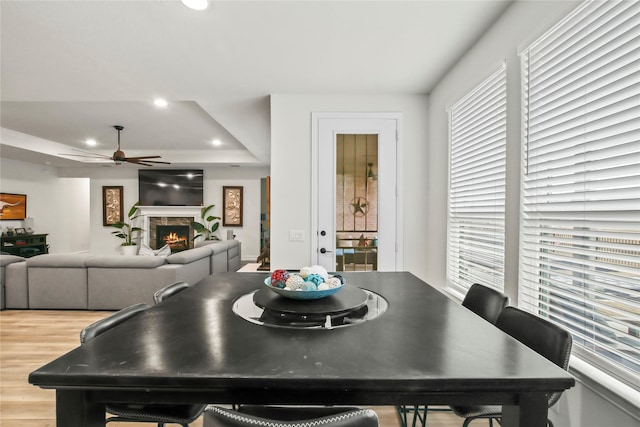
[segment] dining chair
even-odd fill
[[[240,406],[235,410],[210,405],[204,413],[203,427],[378,427],[378,416],[373,410],[350,407],[296,407],[281,407],[248,405]]]
[[[501,312],[496,322],[496,326],[511,336],[532,349],[552,362],[566,370],[568,367],[572,344],[572,338],[569,332],[563,328],[547,320],[514,307],[506,307]],[[463,427],[467,427],[473,421],[477,419],[489,419],[490,426],[493,426],[493,420],[501,421],[501,406],[452,406],[451,408],[456,415],[465,418]],[[548,394],[548,408],[554,405],[561,396],[561,392]],[[552,421],[548,419],[547,426],[553,427]]]
[[[114,422],[139,422],[157,423],[157,427],[163,427],[167,424],[177,424],[186,427],[203,413],[207,405],[201,404],[185,404],[175,405],[106,403],[106,411],[114,416],[107,418],[105,423]],[[105,318],[93,323],[82,330],[80,336],[81,345],[85,345],[93,339],[150,308],[148,304],[135,304],[114,313]]]
[[[184,290],[190,286],[187,282],[182,281],[178,281],[166,286],[159,290],[154,293],[154,298],[155,304],[159,304],[165,300],[171,297]]]
[[[492,288],[476,283],[469,288],[462,302],[462,305],[484,319],[494,324],[501,312],[509,304],[509,297]],[[403,405],[399,405],[397,411],[400,419],[401,427],[408,427],[408,415],[412,415],[411,427],[415,427],[418,421],[422,427],[426,426],[427,412],[449,412],[452,410],[447,407],[433,407],[429,408],[428,405],[415,405],[411,406]]]
[[[467,292],[462,302],[462,305],[486,320],[494,324],[501,312],[509,303],[509,298],[505,295],[497,290],[480,284],[473,284]]]

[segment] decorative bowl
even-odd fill
[[[338,287],[331,288],[324,290],[308,291],[288,290],[271,286],[271,277],[266,277],[263,283],[270,289],[277,294],[287,298],[299,300],[311,300],[324,298],[334,294],[344,288],[344,284]]]

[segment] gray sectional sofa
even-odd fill
[[[26,259],[9,255],[0,255],[2,294],[2,308],[13,309],[62,309],[117,310],[136,303],[153,304],[153,293],[172,282],[184,281],[192,284],[216,272],[237,271],[241,264],[241,243],[236,240],[215,241],[164,257],[78,254],[45,254]]]

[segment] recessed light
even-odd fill
[[[216,146],[220,146],[222,144],[221,140],[217,139],[215,139],[212,141],[212,145]]]
[[[203,10],[207,9],[209,4],[208,0],[181,0],[184,5],[192,9],[197,10]]]
[[[97,144],[96,140],[94,139],[87,139],[86,141],[86,145],[91,146],[96,146]]]
[[[154,100],[154,105],[161,108],[164,108],[168,106],[168,102],[166,100],[159,98],[158,98]]]

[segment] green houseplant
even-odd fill
[[[220,240],[214,233],[218,230],[220,217],[208,214],[213,209],[215,205],[210,205],[202,208],[201,211],[201,222],[193,221],[190,223],[193,228],[197,234],[192,239],[194,242],[197,238],[201,237],[205,240]]]
[[[136,202],[130,209],[127,215],[128,219],[126,222],[122,220],[115,223],[110,226],[117,228],[117,230],[111,233],[124,240],[123,241],[120,246],[134,246],[137,244],[132,240],[136,237],[144,230],[139,227],[133,226],[133,221],[139,217],[138,213],[138,206],[139,202]]]

